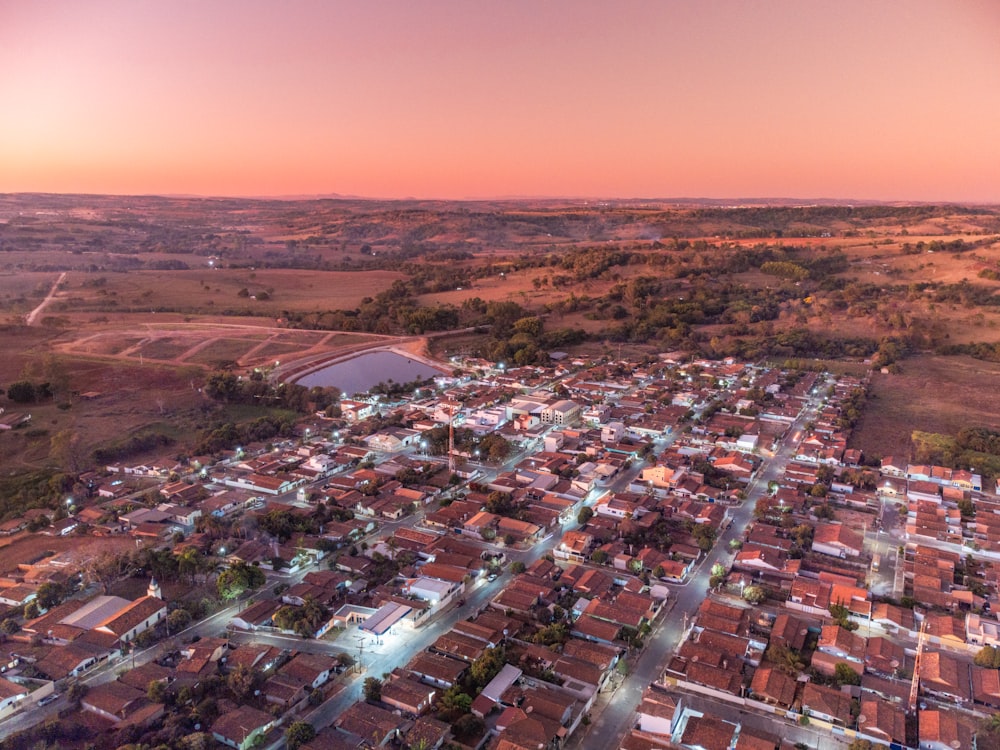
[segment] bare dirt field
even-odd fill
[[[139,363],[150,361],[176,365],[189,364],[211,366],[224,361],[236,362],[240,367],[252,367],[273,364],[275,358],[295,359],[379,338],[365,334],[352,335],[339,332],[317,332],[275,327],[265,327],[260,321],[218,322],[200,320],[161,322],[162,318],[155,323],[148,322],[139,327],[134,321],[127,331],[103,328],[85,332],[64,334],[55,346],[56,351],[68,356],[109,358]],[[134,334],[138,327],[146,334],[140,338]]]
[[[135,548],[135,541],[129,538],[80,536],[71,535],[63,537],[47,537],[36,534],[22,533],[0,548],[0,573],[6,573],[14,569],[20,564],[36,564],[54,560],[64,561],[77,566],[83,561],[105,552],[119,552]]]
[[[915,430],[955,435],[963,427],[982,426],[1000,430],[1000,403],[993,397],[1000,378],[1000,363],[989,363],[966,357],[938,357],[927,355],[904,360],[902,373],[897,375],[873,374],[871,397],[851,440],[851,445],[872,454],[910,456],[910,433]]]

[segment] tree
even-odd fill
[[[167,618],[167,625],[170,631],[176,633],[188,627],[192,620],[192,615],[186,609],[180,608],[170,612]]]
[[[742,595],[745,600],[753,605],[757,605],[761,603],[767,598],[767,594],[764,588],[758,585],[752,585],[744,587]]]
[[[457,684],[450,687],[442,693],[437,703],[437,708],[442,719],[446,721],[453,721],[465,714],[469,713],[473,699],[471,696],[464,692],[461,686]]]
[[[583,506],[579,511],[577,516],[577,520],[580,525],[584,525],[594,516],[594,512],[592,508],[588,506]]]
[[[256,680],[256,673],[250,668],[244,664],[237,664],[230,672],[226,680],[227,686],[234,696],[240,701],[248,697],[254,689]]]
[[[805,664],[799,654],[785,644],[771,644],[765,653],[765,659],[774,664],[776,668],[783,672],[792,676],[796,676],[805,668]]]
[[[39,587],[36,593],[36,600],[42,609],[48,610],[57,605],[63,600],[66,592],[62,585],[50,582],[46,582]]]
[[[1000,668],[1000,649],[994,647],[987,644],[977,652],[974,658],[974,662],[977,666],[989,668]]]
[[[363,687],[363,693],[366,701],[375,703],[381,701],[381,694],[382,682],[377,678],[373,677],[369,677],[364,680]]]
[[[465,742],[476,739],[482,736],[485,726],[484,721],[472,713],[468,713],[460,717],[453,725],[456,738],[460,741]]]
[[[299,747],[315,738],[317,733],[313,725],[306,721],[294,721],[288,728],[285,733],[286,742],[289,750],[298,750]]]
[[[195,585],[195,576],[202,569],[204,561],[200,552],[194,547],[186,547],[177,559],[178,571],[181,575],[185,575],[189,576],[191,585]]]
[[[838,686],[849,685],[860,685],[861,679],[859,675],[845,662],[839,662],[835,665],[834,680]]]
[[[223,571],[218,577],[216,582],[219,595],[223,600],[231,600],[240,596],[248,590],[254,590],[266,584],[265,574],[257,567],[240,562]]]
[[[522,573],[526,568],[525,563],[521,561],[515,561],[511,563],[510,568],[510,572],[516,575]]]
[[[83,697],[87,694],[88,688],[86,684],[79,682],[73,682],[69,687],[67,691],[67,698],[71,704],[78,706]]]
[[[147,684],[147,699],[153,703],[167,703],[167,687],[165,681],[154,679]]]
[[[0,624],[0,632],[1,632],[7,635],[12,635],[16,633],[20,630],[20,625],[15,618],[5,618]]]
[[[505,663],[505,652],[503,647],[497,647],[487,650],[470,665],[469,674],[472,681],[480,688],[485,687],[500,671]]]
[[[709,551],[714,544],[717,534],[717,532],[715,528],[707,524],[695,524],[692,534],[698,547],[703,551]]]
[[[89,558],[85,562],[83,572],[87,581],[100,584],[103,588],[105,595],[109,594],[113,585],[124,578],[128,577],[139,569],[135,555],[131,552],[105,552]]]
[[[37,398],[36,389],[33,383],[26,380],[11,383],[7,389],[7,397],[12,401],[16,403],[23,404],[34,402]]]

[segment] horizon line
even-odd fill
[[[1000,206],[1000,201],[976,201],[949,199],[936,200],[809,197],[805,198],[785,196],[730,197],[689,196],[669,197],[628,197],[545,195],[515,195],[479,196],[456,198],[428,197],[382,197],[334,193],[272,194],[219,194],[148,192],[134,193],[111,193],[40,191],[3,191],[0,196],[38,196],[181,199],[215,200],[292,201],[333,200],[371,202],[418,202],[463,203],[546,201],[566,201],[590,203],[612,203],[635,202],[678,204],[724,203],[734,207],[747,204],[794,205],[805,207],[812,205],[833,205],[842,206],[865,205],[947,205],[992,207]]]

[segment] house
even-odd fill
[[[807,712],[811,715],[830,722],[846,726],[852,723],[851,708],[851,695],[835,688],[808,682],[803,687],[801,703],[803,713]]]
[[[216,740],[237,750],[248,750],[256,745],[259,738],[266,734],[275,724],[276,720],[271,714],[249,706],[238,706],[234,710],[222,713],[211,726],[211,733]]]
[[[279,673],[303,685],[310,690],[318,688],[328,681],[332,670],[338,666],[338,662],[329,656],[321,654],[298,653],[288,662],[282,666]]]
[[[901,706],[895,705],[883,700],[872,698],[862,698],[860,705],[860,713],[858,717],[858,731],[879,741],[904,745],[906,741],[905,713]]]
[[[122,642],[131,641],[137,635],[154,626],[166,617],[167,608],[165,603],[159,598],[151,596],[144,596],[115,613],[96,626],[96,630],[114,635]]]
[[[469,666],[468,662],[429,652],[419,652],[404,668],[417,679],[440,688],[448,688],[455,684],[467,670]]]
[[[450,725],[437,719],[429,717],[419,717],[414,722],[412,727],[407,731],[403,737],[404,746],[412,748],[424,748],[428,750],[435,750],[443,745],[452,730]]]
[[[639,729],[644,732],[671,737],[683,712],[682,707],[683,698],[667,694],[652,686],[648,686],[644,692],[640,704],[637,709],[639,716]]]
[[[850,526],[842,523],[819,523],[815,526],[812,548],[814,552],[842,558],[859,556],[862,552],[864,539],[863,535]]]
[[[785,612],[781,612],[777,616],[771,628],[770,643],[787,646],[797,652],[803,650],[809,631],[806,621]]]
[[[347,420],[348,423],[353,424],[373,416],[376,412],[375,406],[369,403],[345,399],[340,399],[339,404],[343,418]]]
[[[680,734],[680,745],[691,750],[727,750],[732,746],[738,727],[737,725],[712,716],[696,715],[692,712],[683,717],[678,730]]]
[[[793,705],[796,693],[796,680],[791,676],[774,667],[762,665],[755,672],[751,684],[751,691],[763,701],[788,709]]]
[[[966,616],[965,622],[966,636],[966,642],[975,646],[982,646],[989,645],[995,647],[1000,646],[1000,623],[996,618],[984,616],[970,612]]]
[[[968,703],[972,698],[970,681],[969,664],[944,653],[925,650],[921,657],[919,668],[920,687],[930,695],[961,703]]]
[[[28,689],[7,679],[0,677],[0,715],[26,697],[29,693]]]
[[[969,720],[955,712],[942,710],[921,710],[918,717],[919,725],[919,750],[955,750],[955,748],[971,748],[975,747],[973,738],[976,725]]]
[[[823,626],[817,646],[817,651],[829,654],[845,661],[859,662],[863,661],[865,653],[865,638],[837,625],[833,624]]]
[[[381,690],[381,701],[387,705],[413,716],[420,716],[431,708],[440,690],[434,686],[423,683],[401,674],[398,669],[391,674],[389,679],[383,682]]]
[[[876,637],[868,639],[865,655],[865,668],[873,672],[889,676],[895,675],[905,662],[905,654],[902,646],[884,637]]]
[[[341,732],[372,744],[376,747],[382,747],[401,736],[403,728],[409,724],[411,720],[395,715],[392,711],[362,702],[356,702],[349,707],[334,721],[333,726]]]
[[[163,714],[163,706],[158,704],[150,706],[144,692],[117,681],[91,686],[86,695],[81,701],[81,707],[119,725],[126,721],[132,723],[138,720],[142,723],[154,720]]]

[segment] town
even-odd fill
[[[110,747],[139,742],[152,746],[184,737],[189,746],[322,748],[409,747],[700,749],[966,747],[1000,707],[1000,625],[989,609],[997,596],[1000,498],[975,472],[915,464],[848,448],[848,438],[866,403],[867,379],[851,375],[665,354],[640,360],[557,356],[551,366],[518,367],[469,358],[409,393],[343,398],[295,424],[295,434],[185,459],[113,464],[79,475],[76,492],[55,513],[36,508],[2,525],[0,728],[4,735],[93,738],[112,733]]]

